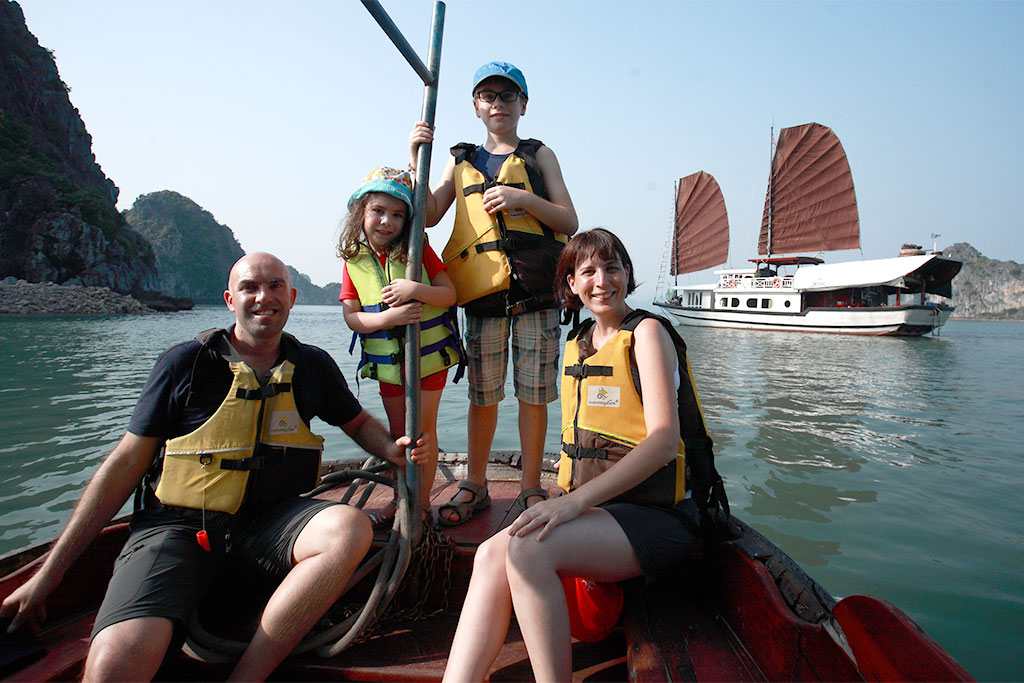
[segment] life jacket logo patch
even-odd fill
[[[598,385],[587,387],[587,405],[594,407],[605,407],[616,408],[620,406],[620,387]]]
[[[270,414],[269,434],[274,435],[298,433],[300,419],[297,411],[281,410],[275,410]]]

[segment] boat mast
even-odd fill
[[[766,249],[767,251],[766,257],[770,257],[772,254],[773,212],[774,194],[774,170],[773,165],[775,150],[774,125],[772,124],[770,131],[770,143],[769,147],[770,151],[769,168],[768,203],[768,219]]]
[[[670,262],[670,272],[673,276],[673,284],[678,286],[679,264],[677,263],[678,235],[678,227],[676,223],[678,208],[678,198],[679,185],[678,181],[673,181],[673,208],[672,231],[672,242]]]

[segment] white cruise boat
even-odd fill
[[[951,317],[951,282],[962,266],[962,262],[906,244],[898,257],[827,264],[817,256],[788,255],[802,251],[819,252],[859,248],[859,221],[852,178],[843,146],[830,128],[813,123],[781,130],[772,165],[757,258],[751,259],[751,268],[717,270],[718,282],[699,285],[670,285],[665,300],[654,302],[680,324],[761,330],[851,334],[919,336],[937,330]],[[723,264],[728,256],[728,219],[720,188],[711,175],[701,171],[681,179],[677,189],[675,223],[668,271],[673,277]]]

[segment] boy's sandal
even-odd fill
[[[548,491],[542,487],[539,486],[521,490],[516,502],[520,505],[524,511],[529,508],[527,501],[532,497],[539,497],[543,500],[546,500],[550,497]]]
[[[457,490],[448,503],[440,506],[438,513],[438,525],[445,527],[453,527],[464,523],[470,519],[476,511],[484,510],[491,505],[491,501],[486,484],[478,485],[470,480],[463,480],[458,483]],[[454,501],[458,494],[463,489],[472,495],[468,501]],[[445,516],[445,512],[454,513],[457,517],[450,519]]]

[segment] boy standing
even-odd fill
[[[521,503],[524,509],[548,496],[539,482],[547,424],[547,403],[557,399],[559,332],[557,304],[553,295],[553,279],[558,253],[579,224],[555,154],[538,140],[521,140],[517,133],[519,118],[526,113],[528,90],[522,71],[507,62],[490,62],[479,68],[473,79],[473,106],[488,132],[483,145],[455,144],[439,185],[426,195],[425,224],[435,226],[455,201],[456,215],[452,235],[442,254],[467,319],[465,342],[469,364],[468,473],[450,502],[439,509],[439,522],[447,527],[460,524],[491,504],[486,485],[486,466],[497,422],[498,403],[503,399],[511,334],[515,393],[519,403],[519,427],[522,455]],[[410,135],[411,167],[415,164],[418,145],[434,140],[430,127],[420,121]]]

